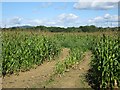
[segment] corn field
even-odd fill
[[[71,49],[70,54],[70,56],[66,58],[63,62],[58,61],[58,63],[56,65],[55,70],[55,74],[64,74],[65,71],[69,70],[69,68],[70,68],[74,65],[80,62],[80,61],[83,57],[83,53],[85,53],[80,50],[82,49],[76,48],[75,49]]]
[[[107,88],[112,89],[118,87],[120,87],[120,37],[116,36],[104,35],[98,35],[100,36],[85,34],[86,35],[72,34],[61,34],[45,35],[34,33],[19,32],[15,32],[11,31],[13,32],[2,32],[1,40],[2,44],[2,70],[2,75],[17,73],[22,71],[26,71],[30,70],[30,69],[42,64],[45,60],[51,60],[58,56],[59,56],[60,53],[62,48],[68,48],[70,49],[69,56],[62,62],[60,62],[56,63],[55,69],[55,73],[59,74],[63,74],[67,69],[71,68],[74,64],[79,63],[80,63],[80,61],[83,57],[85,52],[88,51],[92,51],[93,56],[91,62],[91,67],[93,71],[92,76],[92,78],[94,78],[96,83],[98,84],[97,89],[99,88],[103,88],[103,89]]]
[[[91,63],[92,69],[93,67],[93,72],[94,76],[92,77],[96,78],[96,80],[99,85],[98,87],[101,88],[110,88],[108,89],[117,88],[119,85],[120,87],[120,38],[117,36],[112,37],[107,35],[104,35],[100,37],[95,40],[94,41],[93,47],[92,48],[93,56],[94,56],[92,61]]]
[[[2,56],[3,60],[2,65],[2,73],[3,75],[8,74],[16,73],[20,71],[26,71],[30,69],[30,68],[34,68],[35,65],[39,65],[43,63],[43,61],[47,60],[51,60],[52,59],[59,54],[60,50],[60,46],[59,45],[58,46],[56,42],[52,40],[52,41],[48,38],[44,36],[32,34],[28,34],[20,33],[14,32],[16,33],[3,33],[2,38]]]

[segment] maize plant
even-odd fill
[[[60,63],[60,61],[56,64],[55,71],[56,74],[63,74],[66,70],[70,68],[77,63],[79,63],[83,57],[83,53],[86,51],[83,51],[79,48],[71,48],[70,55],[70,56],[66,58],[63,62],[61,61]]]
[[[2,39],[2,59],[3,57],[2,66],[2,73],[3,75],[8,74],[16,73],[16,72],[29,70],[29,69],[34,67],[34,65],[40,65],[45,60],[53,59],[53,58],[59,54],[60,50],[60,46],[54,41],[52,41],[48,38],[44,36],[33,34],[22,33],[14,32],[8,33],[10,32],[3,32]]]
[[[59,40],[59,44],[61,44],[61,46],[66,48],[70,48],[70,56],[65,59],[63,63],[63,60],[62,62],[58,62],[56,65],[55,72],[59,74],[62,74],[68,69],[75,65],[75,64],[80,62],[83,57],[84,52],[85,52],[91,48],[92,39],[95,37],[89,35],[88,37],[88,35],[86,36],[87,35],[84,36],[72,34],[56,34],[55,36],[55,40],[56,38],[58,42]]]
[[[102,89],[108,88],[112,90],[114,88],[118,87],[120,84],[120,55],[119,57],[120,53],[120,38],[116,36],[114,37],[112,37],[104,35],[103,36],[99,38],[96,40],[94,40],[94,45],[92,49],[93,55],[94,53],[94,58],[91,63],[91,65],[94,70],[95,78],[98,78],[96,79],[99,84],[99,88],[104,88]]]

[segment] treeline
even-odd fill
[[[101,27],[97,27],[93,25],[89,26],[85,26],[75,27],[66,27],[68,28],[60,27],[54,27],[40,26],[33,26],[35,27],[30,26],[26,26],[16,27],[6,28],[2,28],[3,31],[8,30],[29,30],[40,31],[44,31],[48,32],[46,31],[51,32],[89,32],[104,31],[109,31],[107,30],[112,31],[120,31],[120,26],[119,28],[117,27],[107,27],[105,28]]]

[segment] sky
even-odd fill
[[[89,2],[84,2],[81,0],[77,1],[79,2],[1,2],[0,4],[2,11],[2,15],[0,19],[0,26],[3,27],[21,26],[25,25],[36,26],[40,25],[49,26],[69,27],[77,27],[87,25],[93,25],[105,27],[108,26],[118,26],[118,0],[114,0],[113,2],[109,2],[108,0],[104,0],[104,2],[101,2],[97,0],[93,0]]]

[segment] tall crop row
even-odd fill
[[[59,61],[56,65],[55,70],[57,71],[54,71],[58,74],[62,74],[70,68],[74,66],[78,63],[80,63],[81,59],[83,58],[84,54],[91,46],[90,44],[93,37],[94,36],[87,36],[73,35],[67,34],[69,35],[61,34],[60,35],[56,35],[57,40],[58,40],[62,47],[69,48],[70,48],[69,57],[68,57],[63,61]]]
[[[86,50],[90,48],[91,46],[92,39],[95,37],[91,35],[85,35],[81,36],[83,35],[69,34],[56,34],[55,37],[56,40],[60,42],[57,42],[63,47],[72,49],[70,48],[81,48],[82,50]]]
[[[80,50],[82,49],[76,48],[72,49],[70,51],[70,56],[65,59],[64,61],[60,61],[56,64],[55,71],[56,74],[64,74],[64,72],[68,70],[75,65],[79,63],[80,63],[80,61],[83,57],[83,53],[85,53]]]
[[[16,73],[16,72],[29,70],[31,68],[35,66],[33,65],[39,65],[44,62],[43,61],[47,59],[47,60],[51,60],[52,59],[57,55],[58,55],[60,50],[60,46],[54,41],[52,41],[48,38],[44,36],[31,34],[17,33],[9,33],[5,32],[7,33],[3,33],[2,38],[2,59],[3,57],[2,66],[2,70],[3,68],[2,73],[3,75],[7,74]]]
[[[118,37],[112,37],[103,35],[103,36],[94,41],[95,42],[93,47],[92,50],[94,57],[91,64],[92,64],[92,67],[94,71],[94,76],[99,84],[100,86],[98,87],[103,88],[110,88],[110,89],[118,87],[120,84],[120,38]]]

